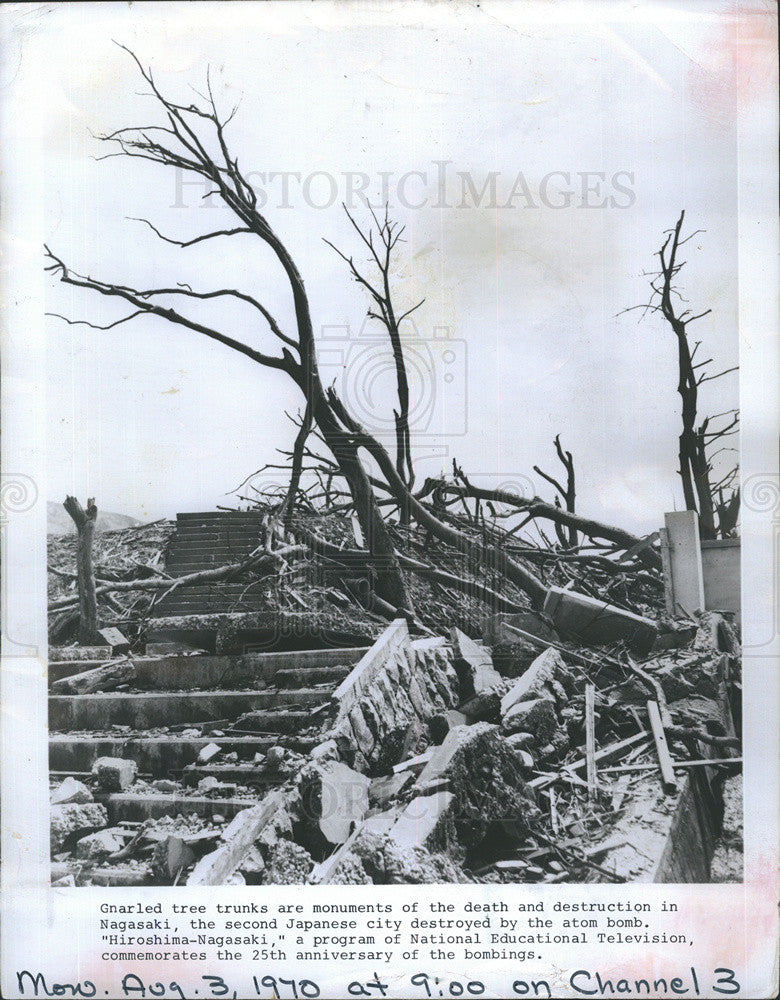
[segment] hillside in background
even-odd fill
[[[52,501],[47,501],[47,534],[62,535],[75,533],[75,526],[72,520],[62,505]],[[142,524],[139,520],[126,515],[103,511],[99,510],[95,529],[99,532],[117,530],[135,526]]]

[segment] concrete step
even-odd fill
[[[334,688],[346,678],[353,668],[351,665],[337,665],[339,666],[286,668],[277,671],[274,679],[277,687],[282,688],[297,688],[305,685],[326,684],[332,684]]]
[[[295,670],[300,672],[300,686],[304,687],[328,681],[328,676],[314,680],[309,671],[328,667],[351,668],[367,651],[369,647],[354,647],[282,652],[254,653],[239,655],[170,655],[132,658],[136,671],[136,686],[152,690],[205,690],[213,688],[228,688],[246,684],[270,685],[281,670]],[[70,665],[55,664],[49,666],[50,680],[73,675],[73,671],[63,674],[59,672],[62,665],[70,669]],[[285,673],[285,683],[277,686],[291,687],[289,677]],[[100,662],[94,661],[85,670],[102,666]]]
[[[265,752],[272,746],[280,745],[302,753],[308,752],[320,739],[283,735],[224,737],[194,737],[168,736],[150,737],[136,733],[125,736],[52,734],[49,739],[49,766],[52,771],[72,774],[90,772],[95,760],[101,757],[120,757],[134,760],[141,772],[157,778],[166,778],[181,771],[195,762],[201,750],[210,743],[216,743],[227,753],[236,752],[240,759],[251,760],[257,752]]]
[[[111,725],[127,725],[140,730],[189,722],[205,722],[211,720],[232,720],[249,711],[258,710],[272,716],[285,706],[306,706],[315,707],[328,701],[329,693],[320,689],[241,691],[122,693],[93,694],[85,696],[57,695],[49,696],[49,727],[55,731],[108,729]]]
[[[302,730],[316,725],[323,716],[315,716],[313,712],[287,711],[250,710],[246,715],[236,720],[231,729],[237,734],[246,735],[255,733],[262,734],[297,734]]]
[[[110,824],[116,824],[124,821],[135,822],[169,816],[196,814],[203,817],[211,817],[218,813],[228,820],[241,811],[252,806],[259,800],[259,795],[248,798],[216,798],[197,796],[151,794],[127,792],[95,797],[97,801],[102,801],[107,810]]]
[[[214,777],[224,783],[232,783],[256,789],[266,789],[277,787],[285,782],[288,778],[284,774],[264,770],[262,766],[249,763],[241,764],[227,764],[203,765],[194,765],[185,769],[180,778],[186,786],[195,786],[204,777]]]
[[[49,646],[49,657],[50,661],[54,660],[62,662],[73,661],[95,660],[100,661],[110,659],[112,653],[111,646],[73,646],[65,647]]]

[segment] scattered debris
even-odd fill
[[[552,584],[544,609],[478,615],[462,590],[452,603],[442,584],[419,577],[424,596],[416,625],[402,617],[383,625],[353,606],[349,622],[340,603],[341,627],[318,603],[316,577],[294,572],[295,608],[305,629],[292,650],[245,651],[267,633],[246,613],[190,614],[180,634],[166,631],[175,618],[156,618],[152,642],[128,624],[130,651],[113,635],[108,646],[51,648],[52,718],[64,731],[51,733],[53,885],[347,884],[678,880],[700,875],[714,849],[712,836],[696,858],[674,843],[677,813],[717,817],[721,789],[740,777],[739,737],[731,711],[740,668],[738,635],[728,619],[708,611],[689,621],[664,615],[662,590],[645,583],[646,567],[619,596],[635,610]],[[131,553],[123,538],[106,533],[96,538],[98,574],[137,579],[169,570],[161,550]],[[311,614],[341,636],[352,628],[353,646],[303,649]],[[737,834],[725,833],[720,874],[736,870]],[[449,620],[446,634],[421,634],[420,624]],[[338,521],[328,516],[316,535],[333,537]],[[405,535],[417,560],[425,557],[412,528]],[[348,551],[356,542],[348,525],[337,550]],[[586,580],[604,566],[585,561],[581,572]],[[146,534],[160,541],[170,536],[162,523]],[[443,561],[442,573],[464,572],[463,565]],[[290,582],[274,579],[276,601]],[[110,560],[100,546],[114,546]]]

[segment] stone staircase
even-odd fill
[[[172,577],[182,576],[240,561],[248,557],[261,541],[262,515],[255,511],[213,511],[200,513],[181,513],[177,515],[176,530],[169,543],[164,570]],[[262,589],[259,583],[217,581],[213,583],[187,587],[162,598],[153,611],[155,617],[261,610],[264,606]]]
[[[106,806],[110,824],[193,812],[205,818],[218,814],[228,818],[255,802],[268,788],[284,782],[284,774],[268,767],[262,758],[273,747],[306,754],[315,744],[335,687],[345,679],[367,648],[325,649],[228,655],[162,655],[108,659],[110,650],[97,648],[89,652],[52,648],[49,672],[50,769],[54,783],[70,776],[86,781],[96,760],[103,756],[135,761],[142,784],[95,797]],[[193,793],[193,788],[210,775],[222,783],[207,795]],[[213,761],[199,759],[204,749],[216,743],[221,751]]]

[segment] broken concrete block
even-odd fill
[[[123,654],[129,652],[130,648],[130,643],[120,630],[113,627],[98,630],[98,634],[106,644],[110,646],[112,650],[112,654]]]
[[[560,653],[555,649],[549,648],[536,658],[523,676],[519,678],[501,700],[501,716],[505,717],[514,704],[538,697],[544,690],[546,684],[558,675],[566,672],[567,667]]]
[[[125,842],[109,829],[104,829],[80,839],[76,846],[76,858],[95,861],[101,861],[121,850]]]
[[[656,622],[592,597],[553,586],[548,592],[543,609],[545,614],[551,618],[557,630],[562,633],[585,643],[596,644],[613,643],[623,639],[636,652],[649,652],[655,641],[657,633]]]
[[[469,722],[481,721],[492,722],[499,722],[501,707],[501,696],[498,689],[481,692],[459,706],[459,711],[466,717]]]
[[[160,779],[152,782],[152,787],[157,791],[164,794],[172,794],[176,792],[179,786],[174,781],[167,779]]]
[[[434,749],[429,760],[419,776],[417,783],[423,785],[444,774],[463,743],[467,739],[471,726],[461,726],[450,730],[442,744]]]
[[[448,856],[433,853],[417,845],[407,846],[395,842],[389,834],[383,835],[373,831],[363,830],[348,852],[339,862],[330,881],[335,884],[450,884],[463,883],[468,881],[463,871]]]
[[[288,840],[279,840],[270,851],[270,855],[266,868],[264,883],[282,885],[300,885],[305,883],[307,877],[313,866],[313,860],[310,854],[301,846]]]
[[[506,742],[517,752],[529,748],[535,748],[537,745],[537,739],[532,733],[524,732],[518,732],[510,734],[504,734]]]
[[[482,625],[483,640],[490,646],[518,641],[518,635],[503,626],[510,625],[547,642],[557,641],[557,633],[530,611],[525,613],[501,613],[493,615],[485,619]]]
[[[195,854],[181,837],[171,836],[156,844],[151,861],[151,871],[159,877],[167,879],[174,879],[186,868],[195,862]]]
[[[383,809],[390,805],[404,789],[414,781],[414,774],[410,769],[389,775],[377,778],[371,781],[368,791],[369,802],[372,807]]]
[[[52,888],[65,887],[75,887],[76,883],[75,878],[71,873],[51,882]]]
[[[136,777],[137,771],[137,764],[132,760],[110,757],[100,757],[93,763],[92,774],[96,779],[99,785],[104,791],[113,792],[124,791],[132,785]]]
[[[429,795],[416,797],[408,805],[400,817],[390,830],[389,837],[396,844],[401,847],[427,846],[440,847],[449,839],[444,830],[448,813],[455,801],[455,795],[451,792],[445,791]]]
[[[285,749],[282,747],[277,745],[269,748],[265,756],[265,763],[269,769],[277,769],[282,763],[285,756]]]
[[[89,788],[81,782],[71,776],[69,776],[51,793],[51,805],[71,803],[85,803],[93,801],[93,795]]]
[[[538,698],[514,704],[504,716],[502,722],[502,730],[509,734],[516,732],[531,732],[537,740],[545,744],[549,742],[559,725],[555,710],[555,705],[551,698]]]
[[[495,667],[503,677],[512,679],[522,676],[540,653],[541,649],[538,643],[530,643],[516,637],[512,642],[498,644],[492,648],[493,662]]]
[[[441,744],[449,731],[457,726],[466,725],[468,720],[465,714],[456,710],[449,710],[446,712],[437,714],[430,719],[428,725],[431,738],[435,745]]]
[[[214,775],[207,775],[198,782],[197,789],[199,794],[204,795],[218,788],[221,783]]]
[[[367,759],[369,759],[375,745],[375,740],[373,734],[368,726],[360,705],[354,704],[349,710],[347,714],[357,746]]]
[[[335,739],[329,739],[317,745],[311,750],[310,754],[311,760],[337,760],[339,757],[338,747]]]
[[[108,822],[108,816],[104,805],[92,802],[83,804],[71,803],[52,806],[50,813],[50,838],[52,853],[58,851],[69,836],[79,831],[87,831],[106,826]]]
[[[221,747],[215,743],[209,743],[198,752],[197,762],[202,765],[211,761],[221,753]]]
[[[460,682],[461,696],[462,700],[467,700],[475,695],[491,689],[501,681],[501,676],[494,667],[490,651],[476,643],[457,628],[451,628],[450,635],[455,655],[454,666]]]
[[[547,685],[555,698],[557,703],[561,707],[563,707],[569,703],[569,696],[561,683],[554,676],[548,683]]]
[[[362,820],[368,811],[368,789],[370,781],[367,777],[336,761],[311,762],[301,771],[299,787],[305,822],[311,827],[317,827],[321,836],[331,845],[344,843],[352,831],[354,825]]]
[[[277,807],[269,820],[262,828],[255,842],[265,848],[270,848],[283,839],[290,839],[293,834],[293,824],[292,817],[288,808],[289,803]]]
[[[246,878],[247,875],[255,876],[263,872],[266,866],[262,855],[256,846],[252,845],[238,868]]]

